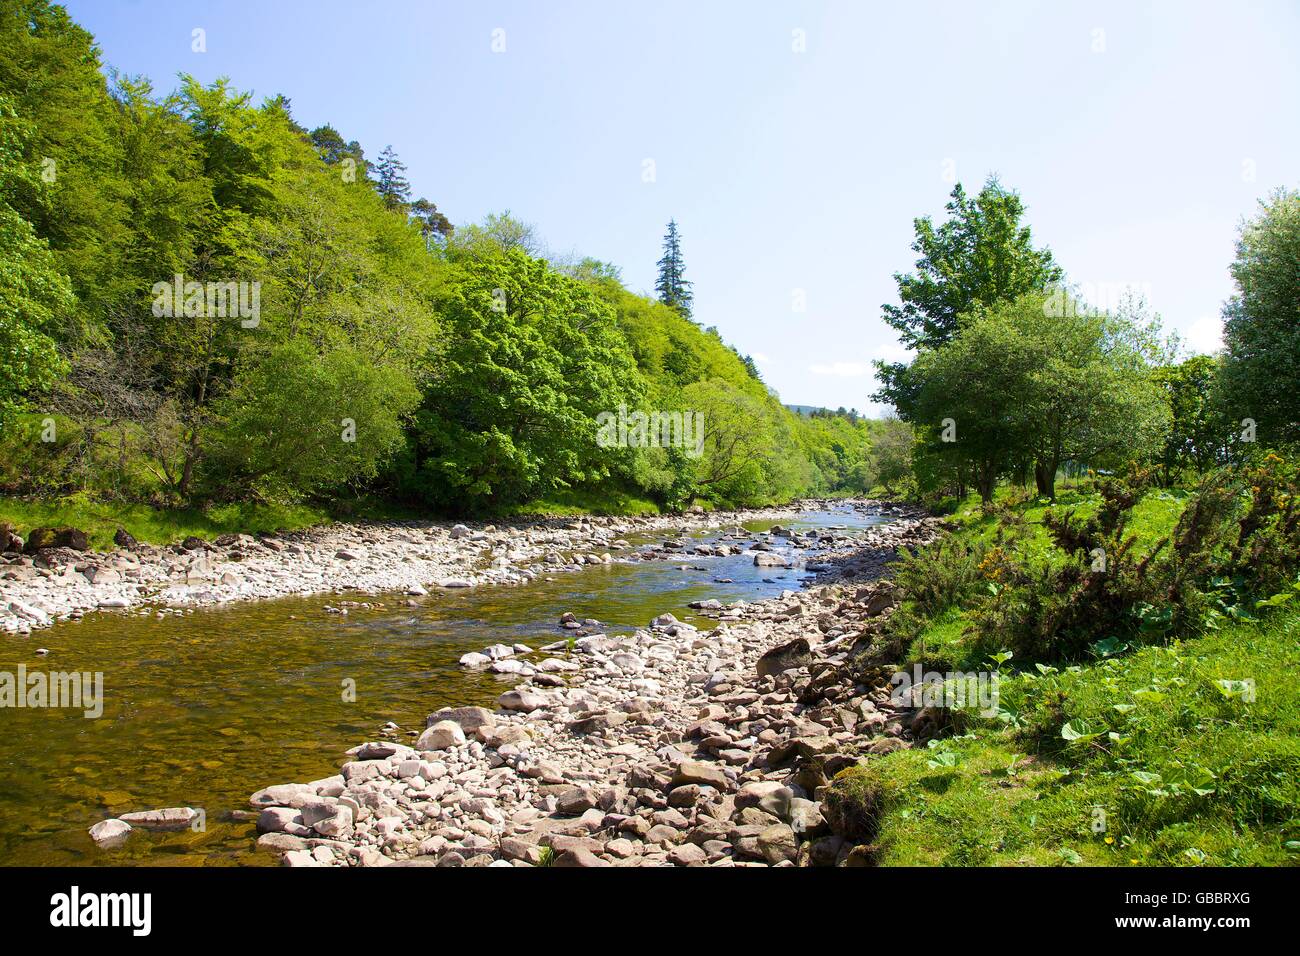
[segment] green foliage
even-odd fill
[[[914,221],[916,236],[911,249],[918,254],[915,274],[895,274],[901,305],[883,305],[885,321],[899,333],[901,344],[910,349],[937,349],[952,339],[962,326],[962,317],[1030,293],[1044,291],[1063,276],[1048,250],[1034,249],[1029,227],[1020,223],[1026,209],[1020,197],[991,178],[976,197],[970,199],[958,183],[946,207],[949,219],[937,228],[928,216]],[[906,364],[878,362],[878,371],[883,387],[874,399],[900,407],[912,388],[905,376]]]
[[[158,508],[146,504],[98,501],[84,495],[38,499],[0,498],[0,524],[10,524],[24,537],[36,527],[75,527],[87,533],[91,547],[106,550],[114,547],[114,534],[122,528],[139,541],[159,545],[176,544],[191,536],[209,539],[228,533],[252,533],[302,529],[328,522],[331,515],[322,509],[300,504],[241,502],[211,504],[203,508]]]
[[[636,401],[641,385],[610,311],[585,285],[564,276],[516,248],[508,251],[459,258],[448,295],[439,304],[448,337],[438,354],[438,377],[429,385],[417,418],[406,488],[441,506],[462,502],[476,508],[499,507],[546,495],[559,488],[607,478],[612,452],[596,446],[596,415]]]
[[[945,618],[944,653],[961,666],[977,665],[992,654],[1009,650],[1020,667],[1040,661],[1087,660],[1093,647],[1112,641],[1135,646],[1199,633],[1254,615],[1260,601],[1290,593],[1300,571],[1300,488],[1294,463],[1269,455],[1258,466],[1214,472],[1184,499],[1151,492],[1149,471],[1099,480],[1096,495],[1072,498],[1065,507],[1041,507],[1042,501],[1007,502],[985,510],[956,534],[900,561],[895,570],[905,596],[902,608],[889,622],[882,650],[888,657],[910,645],[914,658],[931,654],[930,622],[953,611],[960,620]]]
[[[1295,361],[1300,352],[1300,224],[1300,191],[1279,191],[1261,205],[1260,215],[1242,226],[1232,271],[1238,292],[1225,307],[1225,352],[1222,379],[1224,413],[1235,423],[1250,419],[1256,423],[1258,441],[1267,445],[1300,443],[1300,365]]]
[[[287,500],[332,488],[352,480],[373,478],[380,466],[402,441],[402,422],[420,400],[417,389],[397,370],[373,364],[368,355],[346,346],[320,355],[306,339],[295,339],[272,348],[257,361],[248,363],[213,410],[210,473],[222,475],[222,483],[212,496],[230,497],[253,493],[265,500]]]
[[[1034,464],[1040,493],[1053,497],[1056,472],[1066,460],[1103,467],[1154,454],[1167,428],[1168,409],[1146,366],[1151,344],[1138,324],[1119,316],[1095,315],[1085,308],[1054,309],[1051,298],[1033,292],[964,317],[961,329],[941,348],[924,348],[900,377],[910,384],[898,411],[925,435],[928,455],[964,482],[968,479],[988,502],[999,478],[1023,473]]]
[[[1300,702],[1290,688],[1299,659],[1300,618],[1293,609],[1262,621],[1234,624],[1210,636],[1062,669],[1047,667],[1000,680],[998,718],[968,724],[962,736],[943,740],[941,750],[953,759],[939,763],[932,749],[898,751],[841,774],[824,798],[843,819],[869,821],[868,835],[881,865],[1286,865],[1294,862],[1293,844],[1300,836]]]
[[[0,426],[4,425],[29,397],[47,390],[65,366],[54,338],[61,312],[71,308],[75,300],[66,278],[58,271],[54,255],[23,218],[8,203],[8,198],[24,190],[40,192],[40,182],[24,168],[20,160],[24,139],[23,130],[8,100],[0,95]]]
[[[692,283],[685,278],[685,267],[680,245],[680,241],[675,220],[670,220],[664,240],[664,254],[658,263],[658,276],[655,288],[659,295],[659,301],[673,309],[685,318],[691,318],[693,300]]]
[[[1214,396],[1220,369],[1220,361],[1212,356],[1196,355],[1175,364],[1157,367],[1153,372],[1154,381],[1163,391],[1171,413],[1170,430],[1158,459],[1162,470],[1163,483],[1169,486],[1184,476],[1196,476],[1225,461],[1229,436],[1232,430]]]

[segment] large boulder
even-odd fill
[[[785,861],[794,861],[798,854],[798,847],[793,829],[788,825],[781,823],[769,827],[761,831],[757,837],[758,848],[764,859],[772,866]]]
[[[759,659],[756,665],[757,677],[773,676],[787,670],[805,667],[812,661],[810,643],[804,638],[800,637],[768,650]]]
[[[726,791],[732,788],[730,781],[721,767],[717,765],[696,761],[684,760],[677,765],[672,775],[671,786],[675,787],[691,784],[697,784],[703,786],[711,786],[721,791]]]
[[[29,535],[24,546],[25,553],[32,554],[47,548],[67,548],[80,551],[89,551],[88,535],[83,531],[70,527],[54,528],[42,527],[34,529]]]
[[[468,735],[477,735],[481,728],[491,730],[496,722],[495,714],[483,707],[457,707],[441,709],[427,717],[426,726],[430,727],[442,721],[453,721]]]
[[[16,533],[14,526],[6,522],[0,522],[0,553],[17,553],[22,551],[24,547],[24,539]]]
[[[450,749],[464,745],[467,740],[465,733],[458,724],[450,720],[442,720],[427,728],[417,740],[416,749],[423,751]]]

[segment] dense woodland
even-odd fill
[[[431,201],[412,196],[402,163],[390,147],[372,162],[360,145],[328,125],[309,131],[296,122],[287,97],[256,103],[224,81],[207,88],[184,76],[175,92],[159,92],[146,79],[104,73],[92,38],[53,4],[8,0],[0,5],[0,214],[4,221],[0,382],[5,488],[13,494],[88,494],[168,505],[246,498],[273,500],[328,499],[365,493],[442,512],[477,512],[566,494],[676,509],[693,501],[745,504],[869,488],[876,482],[867,453],[873,425],[855,417],[801,418],[785,410],[749,361],[691,318],[689,287],[675,222],[666,240],[658,300],[626,290],[615,267],[595,260],[561,261],[548,257],[530,227],[502,214],[456,229]],[[702,412],[709,436],[701,455],[679,447],[602,448],[595,440],[597,415],[620,409]],[[236,301],[249,306],[257,282],[257,319],[237,314]],[[160,281],[181,292],[159,308]],[[212,288],[229,289],[228,309],[213,301]],[[203,284],[195,299],[183,283]]]
[[[1300,194],[1279,191],[1242,230],[1234,272],[1240,292],[1225,308],[1226,352],[1217,357],[1185,355],[1137,301],[1103,313],[1077,297],[1050,251],[1034,246],[1020,197],[992,180],[973,197],[956,187],[944,223],[916,220],[917,271],[897,276],[900,302],[884,314],[915,358],[880,368],[878,401],[897,408],[898,419],[869,421],[853,413],[794,414],[762,381],[755,365],[695,318],[677,222],[669,222],[655,298],[628,290],[611,263],[549,257],[531,227],[504,214],[455,228],[432,200],[414,197],[397,154],[387,146],[376,159],[334,127],[303,128],[283,95],[257,103],[224,80],[207,87],[184,75],[172,92],[104,69],[93,39],[59,7],[39,0],[2,0],[0,19],[0,484],[9,495],[69,495],[171,506],[227,501],[327,501],[366,496],[442,513],[478,513],[564,498],[637,508],[760,504],[814,494],[884,492],[937,499],[977,490],[987,502],[1000,481],[1030,485],[1051,498],[1059,475],[1150,463],[1166,483],[1297,441],[1297,281]],[[618,409],[700,412],[706,424],[703,447],[606,447],[597,441],[597,416]]]

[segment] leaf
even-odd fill
[[[1093,732],[1082,719],[1077,718],[1066,723],[1061,730],[1061,737],[1069,742],[1082,744],[1089,742],[1099,736],[1098,732]]]
[[[927,766],[931,769],[950,769],[955,767],[959,764],[959,759],[956,753],[949,751],[939,751],[927,761]]]

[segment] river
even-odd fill
[[[463,670],[457,663],[462,654],[498,642],[537,645],[564,637],[556,623],[563,612],[599,619],[610,634],[629,631],[665,611],[695,621],[688,603],[713,598],[725,603],[774,597],[809,576],[807,570],[754,567],[752,555],[715,557],[690,554],[665,561],[619,563],[545,575],[528,585],[437,591],[408,607],[405,595],[329,594],[238,604],[162,617],[102,613],[56,625],[26,640],[7,636],[0,641],[0,670],[103,672],[104,714],[92,720],[71,709],[0,709],[0,863],[7,865],[275,865],[274,857],[253,851],[256,834],[252,823],[230,819],[231,810],[247,809],[248,794],[271,783],[319,778],[335,773],[346,749],[378,736],[389,720],[406,730],[423,730],[425,714],[445,705],[489,705],[518,678]],[[124,812],[175,806],[199,808],[207,817],[204,830],[167,834],[136,832],[120,849],[100,850],[88,837],[89,825]],[[847,505],[802,513],[786,527],[859,529],[891,520]],[[344,616],[324,611],[345,601],[367,602]],[[720,536],[710,531],[688,536],[698,544]],[[766,531],[774,522],[746,522],[748,531]],[[634,545],[665,540],[658,535],[631,540]],[[50,649],[49,657],[34,656],[38,646]]]

